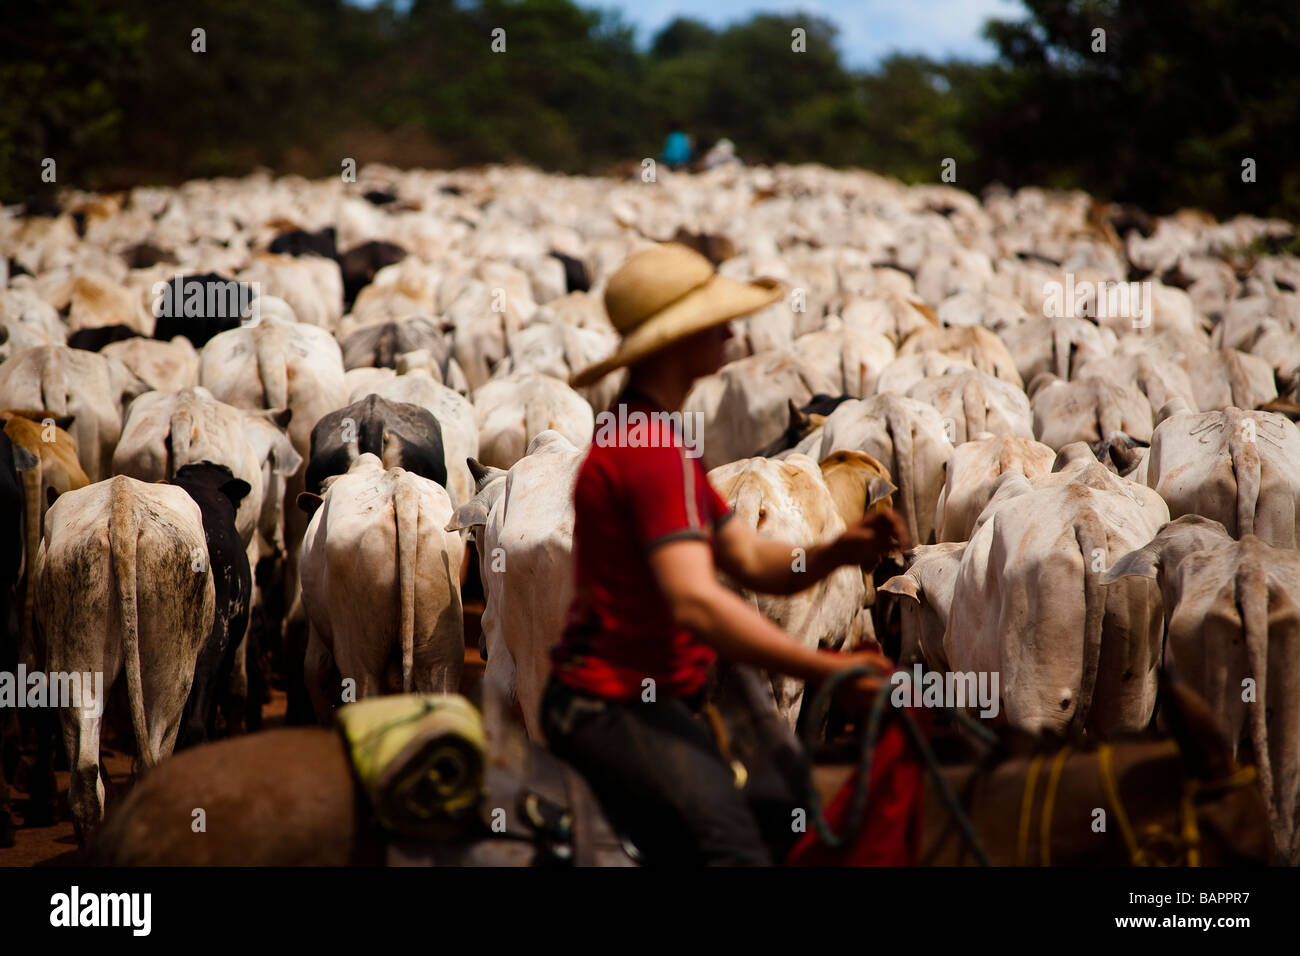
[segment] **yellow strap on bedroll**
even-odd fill
[[[483,795],[486,758],[486,740],[480,713],[463,696],[407,694],[372,698],[343,706],[336,713],[336,720],[344,736],[355,771],[369,797],[379,822],[390,831],[413,837],[445,837],[461,827]]]

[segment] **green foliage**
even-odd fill
[[[679,121],[701,149],[727,135],[745,160],[863,166],[913,182],[937,182],[944,158],[957,160],[957,186],[977,191],[992,182],[1079,188],[1162,212],[1193,203],[1223,216],[1242,211],[1300,217],[1300,167],[1291,161],[1300,122],[1300,7],[1287,0],[1028,0],[1024,17],[985,25],[999,56],[991,65],[893,56],[867,72],[844,67],[832,23],[807,13],[761,14],[721,29],[679,17],[641,47],[617,13],[559,0],[387,0],[363,9],[341,0],[30,0],[13,6],[0,21],[0,200],[14,201],[38,194],[41,158],[57,159],[60,184],[99,188],[244,172],[257,165],[312,175],[336,174],[342,157],[417,165],[522,161],[571,172],[601,171],[617,160],[657,155],[670,124]],[[1257,183],[1241,182],[1241,159],[1256,159]],[[206,53],[191,50],[193,29],[206,30]],[[496,28],[506,30],[506,53],[491,51]],[[806,31],[806,52],[791,49],[794,29]],[[1092,51],[1097,28],[1105,29],[1106,52]]]

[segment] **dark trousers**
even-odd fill
[[[773,865],[773,845],[782,856],[793,836],[789,812],[763,814],[769,821],[767,837],[744,792],[736,787],[734,773],[722,757],[706,723],[685,700],[669,697],[655,702],[609,700],[577,691],[552,677],[542,700],[542,725],[551,749],[584,775],[616,829],[628,836],[650,864],[737,866]]]

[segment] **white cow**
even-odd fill
[[[1196,413],[1177,400],[1162,408],[1147,460],[1146,482],[1168,502],[1171,515],[1199,514],[1222,522],[1233,536],[1254,534],[1277,548],[1295,548],[1300,540],[1300,430],[1283,415],[1230,407],[1220,411]]]
[[[937,503],[935,522],[937,542],[965,541],[969,539],[980,514],[991,498],[1002,475],[1013,472],[1032,480],[1050,473],[1057,454],[1049,447],[1039,442],[1020,437],[985,435],[957,446],[947,462],[944,485]]]
[[[966,547],[966,541],[955,542],[947,541],[937,544],[916,546],[909,557],[906,571],[887,580],[878,591],[908,599],[900,601],[901,641],[898,662],[904,665],[922,659],[931,670],[945,671],[949,669],[944,649],[944,640],[952,608],[956,581]]]
[[[709,481],[735,511],[736,517],[763,536],[801,546],[832,540],[845,530],[845,522],[815,460],[797,453],[782,460],[751,458],[727,464],[709,471]],[[761,612],[806,647],[838,649],[855,643],[863,624],[860,616],[866,597],[862,572],[856,567],[841,568],[808,589],[792,595],[757,594],[736,589]],[[801,708],[804,681],[784,676],[772,676],[772,685],[777,711],[793,727]],[[796,563],[800,556],[795,552],[790,559]]]
[[[909,390],[908,396],[931,405],[943,418],[949,439],[955,444],[963,443],[982,432],[1033,439],[1033,429],[1030,403],[1023,390],[977,370],[972,370],[923,379]]]
[[[550,673],[550,650],[562,634],[573,591],[573,488],[584,453],[558,431],[541,431],[530,443],[526,454],[507,471],[479,467],[478,494],[458,510],[448,530],[470,529],[478,551],[485,601],[482,623],[487,661],[484,682],[517,697],[530,738],[543,740],[540,724],[541,695]]]
[[[1130,575],[1159,580],[1167,625],[1166,661],[1210,704],[1235,752],[1241,743],[1248,742],[1260,775],[1261,790],[1270,809],[1277,852],[1287,863],[1300,863],[1300,610],[1295,585],[1300,578],[1300,555],[1293,549],[1274,548],[1251,534],[1235,542],[1220,523],[1192,514],[1167,524],[1150,543],[1118,560],[1104,578],[1115,582]]]
[[[894,394],[883,394],[864,401],[850,400],[841,404],[811,433],[795,447],[794,452],[807,455],[819,461],[840,450],[864,451],[885,466],[898,490],[895,501],[915,544],[929,543],[933,537],[936,506],[944,482],[943,469],[953,447],[947,436],[942,417],[934,408],[917,400]]]
[[[361,453],[346,474],[327,479],[323,498],[304,493],[303,505],[316,508],[304,536],[300,564],[302,602],[310,627],[304,674],[318,720],[327,722],[334,708],[343,702],[388,693],[455,693],[460,683],[464,648],[460,577],[463,548],[459,536],[443,530],[454,510],[442,486],[399,468],[385,470],[378,456]]]
[[[199,356],[193,345],[184,336],[178,336],[167,342],[138,337],[110,343],[100,350],[101,355],[119,360],[151,388],[163,391],[175,391],[197,385],[199,380]]]
[[[1029,391],[1036,439],[1059,451],[1071,443],[1083,441],[1097,448],[1122,436],[1140,443],[1150,442],[1153,424],[1151,406],[1145,395],[1132,384],[1120,384],[1099,378],[1082,378],[1070,382],[1056,381],[1032,383]]]
[[[79,459],[83,469],[93,482],[109,475],[113,453],[121,433],[125,406],[149,389],[120,361],[91,352],[54,345],[32,348],[13,356],[0,367],[0,408],[43,409],[57,416],[74,416],[69,431],[76,440]]]
[[[944,657],[954,672],[999,673],[1002,708],[1009,723],[1032,733],[1079,728],[1106,735],[1145,728],[1153,712],[1162,633],[1159,592],[1153,584],[1135,578],[1106,589],[1101,577],[1111,562],[1149,540],[1169,518],[1164,502],[1147,488],[1108,472],[1081,442],[1061,450],[1055,473],[1031,481],[1013,472],[1002,477],[965,550],[953,597],[953,610],[944,639]]]
[[[87,674],[102,672],[105,695],[123,673],[132,739],[145,770],[172,752],[200,651],[211,630],[214,613],[214,586],[199,505],[180,487],[146,483],[120,476],[61,495],[46,513],[45,538],[38,555],[34,577],[36,632],[47,672]],[[101,722],[106,700],[87,701],[84,682],[82,705],[59,710],[71,771],[69,800],[78,832],[84,842],[103,815],[104,788],[99,772]]]
[[[509,468],[523,457],[529,444],[543,431],[554,429],[579,448],[591,443],[595,425],[595,416],[589,403],[564,382],[546,375],[525,373],[489,381],[472,393],[479,435],[480,460],[491,467]]]
[[[170,480],[181,465],[206,461],[228,467],[234,477],[249,483],[250,490],[238,507],[235,524],[245,547],[250,545],[262,519],[264,502],[263,467],[268,467],[282,477],[295,473],[302,461],[285,434],[276,427],[278,438],[260,458],[250,439],[253,417],[274,425],[277,418],[285,419],[283,411],[251,412],[217,401],[207,389],[199,387],[172,392],[148,392],[132,404],[113,458],[113,472],[144,481]]]
[[[710,468],[756,454],[780,435],[787,425],[789,401],[802,408],[815,394],[832,394],[834,383],[817,369],[788,351],[768,350],[724,365],[717,373],[698,379],[683,403],[683,413],[703,416],[703,460]]]

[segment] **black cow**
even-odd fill
[[[0,429],[0,671],[16,674],[18,654],[19,610],[16,593],[23,559],[23,535],[22,520],[24,499],[20,471],[36,466],[36,460],[30,452],[12,443],[6,434]],[[13,847],[14,836],[7,779],[16,771],[21,739],[16,709],[0,709],[0,847]]]
[[[792,400],[788,401],[789,420],[786,430],[776,439],[758,453],[758,457],[771,457],[794,447],[816,428],[820,423],[820,419],[814,420],[811,416],[819,416],[823,418],[844,402],[852,397],[847,395],[833,396],[817,393],[800,409]]]
[[[124,251],[121,256],[130,269],[146,269],[163,262],[175,262],[174,258],[166,251],[148,242],[140,242]]]
[[[428,350],[441,367],[445,365],[450,354],[451,345],[440,323],[424,316],[413,316],[397,322],[388,322],[365,326],[348,335],[341,343],[345,369],[372,367],[396,368],[397,355],[420,349]]]
[[[202,743],[215,735],[216,703],[220,691],[229,686],[235,653],[247,627],[252,590],[252,578],[246,551],[235,525],[235,514],[240,503],[251,490],[247,482],[234,477],[228,467],[206,462],[183,465],[176,472],[171,483],[183,488],[200,507],[215,590],[215,611],[212,630],[197,659],[194,677],[177,738],[177,749]]]
[[[77,330],[68,336],[67,345],[72,348],[96,352],[100,351],[103,347],[111,343],[137,337],[142,337],[140,332],[135,329],[123,324],[116,324]]]
[[[180,276],[170,281],[156,310],[157,320],[153,335],[155,340],[168,341],[178,335],[185,336],[198,350],[217,334],[241,326],[244,310],[253,300],[253,290],[246,284],[225,278],[214,273]]]
[[[319,495],[324,478],[346,473],[356,456],[363,453],[371,453],[381,458],[387,467],[398,466],[447,487],[447,476],[441,428],[437,420],[428,410],[416,405],[389,401],[376,394],[372,394],[349,406],[327,414],[313,427],[306,485],[308,491]]]
[[[344,287],[345,309],[350,310],[358,293],[371,282],[378,271],[387,266],[401,261],[408,255],[403,248],[391,242],[377,241],[370,241],[361,244],[345,252],[339,259]]]
[[[590,279],[586,265],[580,260],[556,251],[551,251],[549,255],[559,260],[564,267],[567,292],[579,291],[586,292],[590,290]]]
[[[282,233],[276,236],[269,246],[270,253],[296,256],[313,255],[338,260],[335,227],[327,227],[316,232],[311,232],[299,229]]]

